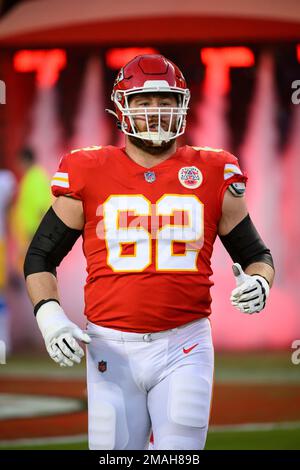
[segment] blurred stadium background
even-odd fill
[[[244,316],[231,308],[228,298],[234,284],[229,257],[217,241],[213,260],[214,276],[212,325],[216,352],[216,371],[211,430],[207,442],[207,449],[300,449],[300,363],[296,348],[300,346],[299,284],[300,276],[300,229],[299,214],[300,192],[300,5],[297,0],[251,1],[153,0],[148,4],[136,0],[108,2],[93,0],[37,0],[33,1],[0,1],[0,341],[0,448],[86,448],[86,427],[84,367],[61,372],[47,357],[25,291],[22,275],[22,260],[29,240],[42,214],[51,202],[49,180],[64,152],[74,148],[95,145],[123,145],[123,136],[103,109],[111,107],[110,92],[118,69],[138,53],[158,51],[177,63],[186,76],[192,95],[187,131],[180,144],[225,148],[236,155],[249,178],[247,194],[249,210],[264,239],[274,254],[277,276],[267,308],[261,315]],[[79,242],[58,271],[62,303],[72,319],[83,326],[83,289],[85,270]]]

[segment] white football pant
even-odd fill
[[[106,450],[119,450],[148,449],[151,427],[154,435],[154,449],[200,450],[204,448],[207,434],[212,391],[214,360],[210,321],[205,318],[177,328],[157,333],[147,334],[127,333],[102,327],[89,323],[87,329],[92,339],[87,349],[88,414],[89,418],[89,449]]]

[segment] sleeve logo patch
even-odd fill
[[[182,185],[187,188],[192,189],[198,188],[201,184],[203,180],[203,177],[201,172],[197,167],[193,166],[189,167],[183,167],[179,170],[178,175],[179,180]]]

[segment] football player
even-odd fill
[[[29,247],[24,266],[27,286],[38,324],[51,358],[63,367],[79,363],[84,353],[78,341],[87,343],[87,367],[89,438],[89,449],[142,449],[147,448],[151,427],[154,431],[154,449],[204,449],[210,412],[213,376],[213,348],[209,316],[211,312],[211,256],[215,239],[218,234],[234,262],[233,268],[237,284],[231,295],[231,302],[242,313],[255,314],[264,308],[274,276],[272,256],[250,220],[245,201],[245,177],[239,167],[237,158],[225,150],[186,146],[178,148],[175,141],[185,130],[190,93],[183,75],[177,66],[161,55],[140,55],[121,68],[114,85],[112,95],[118,126],[127,138],[125,148],[109,147],[82,148],[64,156],[52,181],[52,192],[57,198],[42,221]],[[70,320],[60,304],[57,287],[56,268],[82,234],[88,274],[85,287],[85,314],[87,318],[87,328],[84,332]]]

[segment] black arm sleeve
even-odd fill
[[[274,269],[273,259],[269,249],[266,246],[257,231],[249,215],[249,213],[239,224],[235,226],[231,232],[224,236],[220,236],[220,239],[234,262],[239,263],[242,267],[244,269],[251,264],[257,262],[262,262],[268,264]]]
[[[26,255],[24,265],[24,274],[25,278],[30,274],[41,272],[49,272],[56,275],[56,268],[61,263],[62,259],[66,256],[82,233],[82,231],[70,228],[58,217],[52,207],[47,212],[41,222],[31,242]]]

